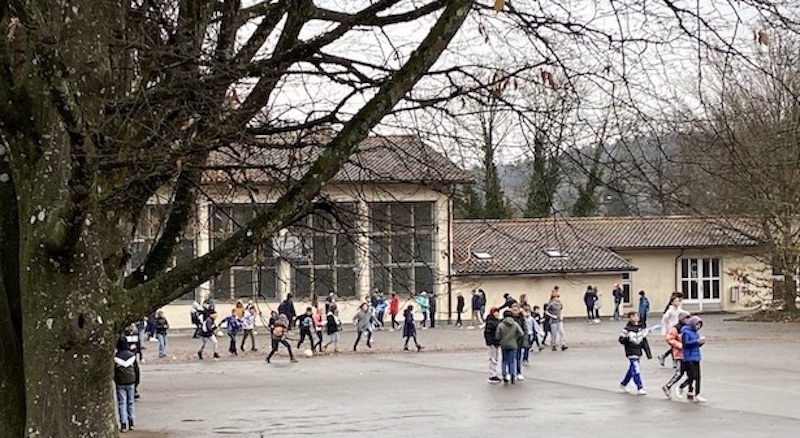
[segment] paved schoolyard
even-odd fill
[[[572,348],[565,352],[542,351],[526,370],[527,381],[507,387],[486,384],[486,362],[479,331],[457,330],[445,327],[420,332],[421,342],[429,348],[421,353],[402,353],[399,333],[378,333],[375,352],[303,358],[293,365],[283,356],[269,364],[264,363],[262,352],[238,358],[225,357],[218,361],[190,359],[196,345],[189,337],[170,339],[171,356],[168,360],[149,360],[143,367],[142,399],[137,403],[137,433],[128,436],[210,437],[215,436],[258,437],[323,435],[327,437],[374,436],[487,436],[503,430],[507,436],[549,435],[559,437],[676,434],[690,436],[705,434],[716,437],[797,436],[800,432],[800,348],[800,325],[728,322],[723,315],[706,316],[703,374],[703,393],[710,403],[701,405],[666,400],[659,388],[672,372],[659,366],[655,359],[642,365],[648,396],[619,394],[617,386],[627,364],[615,336],[622,324],[607,322],[591,326],[577,321],[567,323],[567,333]],[[344,344],[352,343],[352,334],[348,332]],[[666,348],[656,339],[657,352]],[[147,352],[152,356],[155,344]]]

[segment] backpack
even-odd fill
[[[279,340],[283,338],[285,334],[285,329],[286,328],[281,325],[276,325],[272,330],[272,335],[273,339]]]
[[[313,318],[307,315],[305,316],[304,316],[301,322],[301,327],[310,330],[313,323]]]

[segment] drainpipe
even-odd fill
[[[451,188],[451,194],[448,198],[447,240],[448,244],[447,255],[447,284],[448,306],[448,320],[447,318],[448,325],[452,325],[452,252],[453,248],[452,235],[452,225],[453,203],[452,196],[454,195]]]
[[[683,255],[684,255],[685,249],[682,248],[679,255],[675,258],[674,267],[673,282],[674,280],[674,287],[672,292],[678,292],[678,278],[677,274],[679,270],[678,264]]]

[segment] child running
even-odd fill
[[[215,321],[217,317],[217,313],[212,311],[204,321],[201,327],[200,337],[201,339],[201,345],[199,350],[197,353],[199,359],[203,361],[203,351],[207,343],[210,342],[212,347],[213,357],[216,359],[220,357],[218,353],[218,343],[214,332],[217,328]]]
[[[276,353],[280,344],[284,345],[287,349],[290,357],[290,362],[297,362],[294,356],[290,345],[286,338],[286,332],[288,331],[289,323],[288,317],[284,314],[280,314],[275,322],[275,326],[272,330],[271,337],[271,350],[266,359],[266,363],[271,363],[272,356]]]
[[[326,318],[326,329],[329,340],[322,348],[326,350],[329,345],[333,344],[334,348],[334,353],[338,353],[339,333],[342,329],[341,321],[338,316],[337,306],[335,303],[331,303],[328,308],[328,312]]]
[[[321,307],[317,307],[317,311],[314,315],[313,320],[314,321],[315,333],[318,339],[316,343],[312,345],[312,351],[316,351],[318,350],[321,354],[323,347],[322,348],[323,338],[323,331],[325,328],[326,322],[326,318],[323,312]]]
[[[663,336],[665,336],[669,329],[677,324],[678,315],[681,310],[682,312],[682,302],[683,294],[679,292],[673,293],[667,306],[662,316],[661,331]],[[667,351],[657,357],[661,366],[665,367],[665,360],[667,356],[671,356],[672,352],[671,346]],[[676,365],[673,357],[673,368]]]
[[[637,390],[636,394],[641,395],[647,394],[641,378],[640,367],[640,360],[643,349],[649,358],[651,357],[650,348],[646,337],[648,333],[647,329],[640,323],[638,312],[628,312],[628,323],[622,330],[619,337],[619,341],[624,347],[625,355],[629,362],[629,366],[626,374],[620,384],[620,390],[625,393],[629,392],[627,387],[631,380],[636,384]]]

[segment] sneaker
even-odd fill
[[[468,326],[467,329],[469,330],[473,330],[476,328],[473,326]]]
[[[523,361],[523,366],[530,366],[530,362],[528,360],[524,360],[526,361]]]
[[[271,363],[271,358],[269,357],[267,357],[266,360],[267,363]]]
[[[592,323],[595,324],[600,324],[601,322],[601,320],[599,319],[596,319],[592,320]]]
[[[197,354],[198,358],[201,360],[203,360],[203,353],[202,351],[198,351]]]
[[[525,381],[525,377],[521,374],[519,374],[516,376],[516,380],[523,381]]]
[[[128,429],[131,431],[135,430],[134,429],[134,424],[133,420],[129,420]]]
[[[678,399],[682,399],[684,394],[684,388],[679,387],[676,392],[676,395]]]
[[[668,400],[672,400],[671,389],[665,385],[661,388],[665,395]]]
[[[137,400],[140,398],[140,395],[137,390],[134,395],[134,399]],[[129,423],[129,429],[132,429],[132,423]]]
[[[555,346],[553,346],[551,350],[553,351],[557,351],[557,347]]]
[[[690,392],[688,393],[687,394],[687,400],[692,401],[694,400],[694,394]]]
[[[643,388],[639,389],[638,390],[636,393],[638,395],[646,395],[647,393],[645,389]]]
[[[213,356],[216,359],[220,358],[219,354],[218,353],[214,353]]]
[[[565,345],[566,346],[562,346],[561,349],[563,351],[567,350],[569,347]]]
[[[665,365],[665,357],[662,355],[658,355],[657,358],[661,367],[664,367]]]
[[[622,393],[629,393],[629,391],[626,385],[619,384],[619,388]]]
[[[120,432],[122,433],[126,433],[128,429],[127,425],[125,424],[121,424],[120,427]]]
[[[706,403],[707,401],[706,399],[699,395],[695,395],[697,396],[694,396],[694,402],[697,403]]]
[[[406,351],[410,351],[408,347],[407,346],[402,350]]]
[[[391,329],[390,327],[389,332],[394,332],[395,331],[392,327]]]
[[[495,376],[488,378],[488,383],[493,384],[498,384],[503,381],[502,380],[502,379],[496,376]]]
[[[505,376],[502,380],[504,383],[505,384],[509,383],[509,379],[506,377]]]

